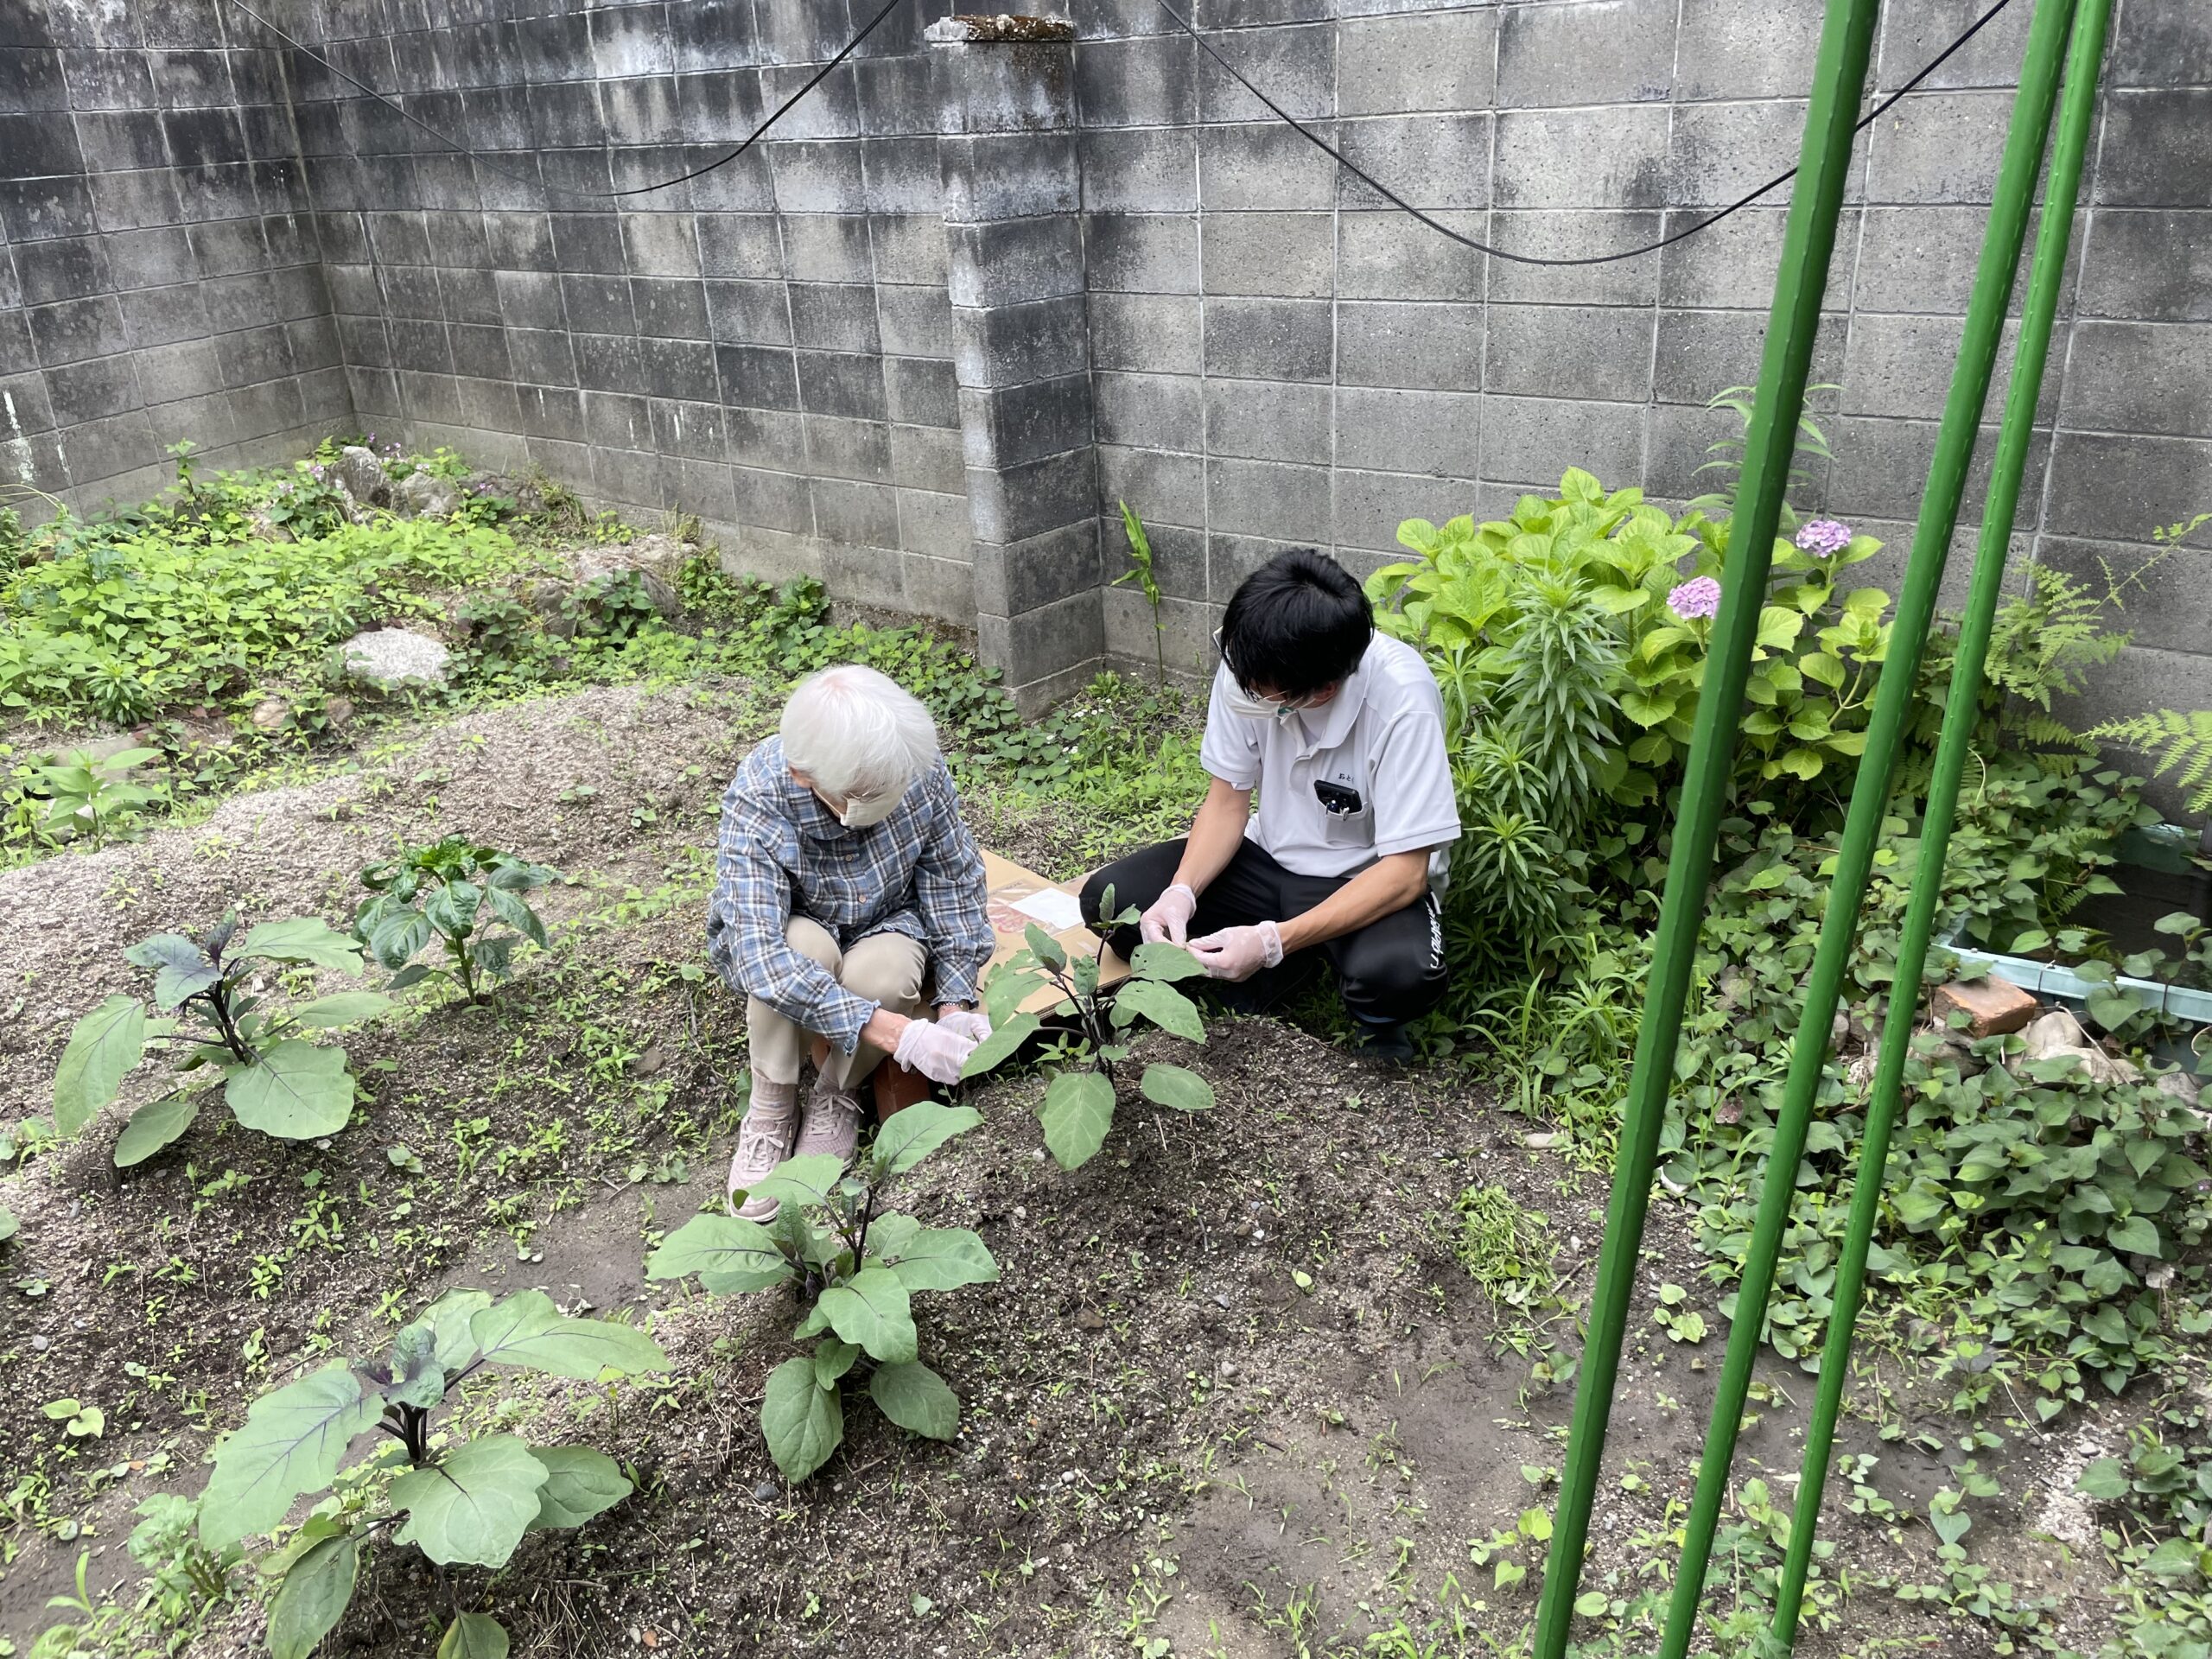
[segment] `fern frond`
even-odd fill
[[[2081,734],[2087,740],[2103,741],[2140,752],[2152,760],[2154,778],[2177,771],[2177,785],[2188,794],[2187,807],[2191,812],[2212,811],[2212,711],[2200,710],[2187,712],[2163,709],[2101,724]]]

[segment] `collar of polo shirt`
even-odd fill
[[[1301,760],[1319,751],[1339,747],[1348,740],[1353,725],[1363,706],[1365,684],[1362,672],[1357,668],[1339,683],[1335,696],[1319,709],[1293,713],[1289,717],[1297,722],[1303,740],[1299,753]],[[1321,723],[1318,732],[1313,730],[1308,722],[1318,716]]]

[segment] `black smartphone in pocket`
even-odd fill
[[[1325,810],[1332,816],[1354,816],[1364,810],[1364,804],[1359,791],[1349,786],[1324,780],[1317,780],[1314,785],[1315,793]]]

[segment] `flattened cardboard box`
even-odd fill
[[[995,969],[1025,947],[1026,928],[1033,922],[1074,955],[1090,956],[1099,950],[1100,939],[1081,921],[1077,884],[1053,884],[1037,874],[986,849],[983,854],[988,894],[988,910],[997,944],[990,966]],[[1114,985],[1128,976],[1128,964],[1109,947],[1101,960],[1101,987]],[[1022,1005],[1023,1011],[1041,1013],[1053,1007],[1060,995],[1049,985],[1033,994]]]

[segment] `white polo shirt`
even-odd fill
[[[1445,742],[1440,696],[1433,676],[1414,648],[1378,632],[1334,698],[1319,709],[1258,718],[1233,713],[1224,693],[1236,689],[1225,664],[1217,669],[1200,755],[1206,772],[1239,790],[1259,788],[1258,805],[1245,835],[1294,873],[1315,876],[1348,876],[1392,854],[1432,848],[1430,883],[1440,892],[1449,867],[1446,849],[1461,833]],[[1325,806],[1316,784],[1327,785],[1340,810]]]

